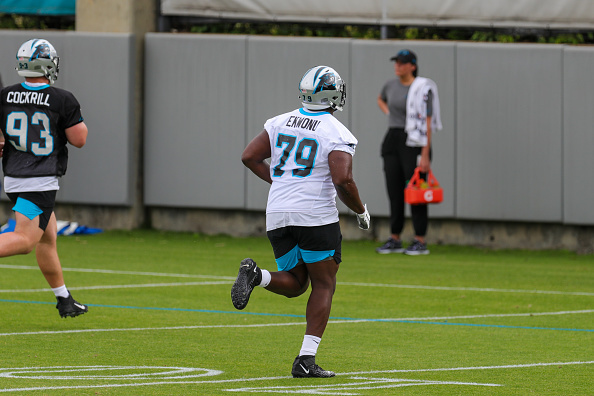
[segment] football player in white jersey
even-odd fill
[[[300,352],[292,366],[292,377],[332,377],[336,373],[321,369],[315,362],[315,356],[328,321],[336,282],[336,276],[341,260],[341,235],[338,212],[335,199],[337,195],[356,214],[360,229],[369,229],[371,216],[362,202],[352,174],[352,159],[358,141],[345,126],[333,116],[334,111],[343,109],[346,97],[346,83],[335,70],[327,66],[316,66],[307,71],[299,83],[299,96],[303,107],[267,120],[264,130],[249,143],[242,155],[243,164],[260,178],[271,184],[266,211],[267,234],[272,246],[279,271],[271,272],[259,268],[252,259],[246,258],[241,263],[238,275],[231,292],[232,302],[237,309],[244,309],[254,288],[259,285],[272,292],[289,297],[297,297],[304,293],[311,282],[312,289],[306,308],[306,331]]]

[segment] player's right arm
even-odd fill
[[[271,157],[271,150],[269,136],[267,131],[263,130],[260,134],[255,137],[247,146],[244,150],[241,157],[242,163],[257,176],[268,183],[272,184],[272,180],[270,174],[270,166],[265,160]]]
[[[84,121],[76,124],[71,127],[65,129],[66,136],[69,143],[74,146],[78,148],[83,147],[86,143],[88,133],[88,129]]]

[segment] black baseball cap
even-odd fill
[[[409,50],[405,49],[398,51],[398,53],[393,57],[389,59],[392,61],[399,61],[403,63],[410,63],[416,65],[417,63],[417,58],[415,53]]]

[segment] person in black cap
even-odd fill
[[[433,129],[441,129],[441,122],[439,118],[439,103],[436,84],[430,79],[418,76],[417,55],[412,51],[405,48],[389,59],[395,62],[395,73],[397,77],[385,83],[377,99],[378,106],[388,117],[388,129],[381,147],[381,155],[383,159],[386,184],[390,203],[391,236],[383,245],[375,250],[379,253],[404,253],[410,255],[429,254],[425,239],[428,223],[428,212],[427,205],[411,205],[412,222],[415,233],[414,241],[404,250],[401,235],[404,224],[405,207],[404,192],[407,182],[412,176],[417,166],[421,168],[421,177],[426,179],[425,173],[430,170],[431,150],[431,137]]]

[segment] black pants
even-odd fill
[[[417,166],[417,157],[421,155],[421,147],[410,147],[406,145],[406,139],[407,135],[402,128],[390,128],[387,133],[382,144],[381,153],[383,159],[386,184],[390,205],[391,234],[401,234],[404,224],[405,212],[404,189],[408,181],[412,177]],[[428,209],[427,205],[411,205],[411,212],[414,231],[416,236],[425,236],[428,224]],[[421,177],[426,179],[426,174],[421,173]]]

